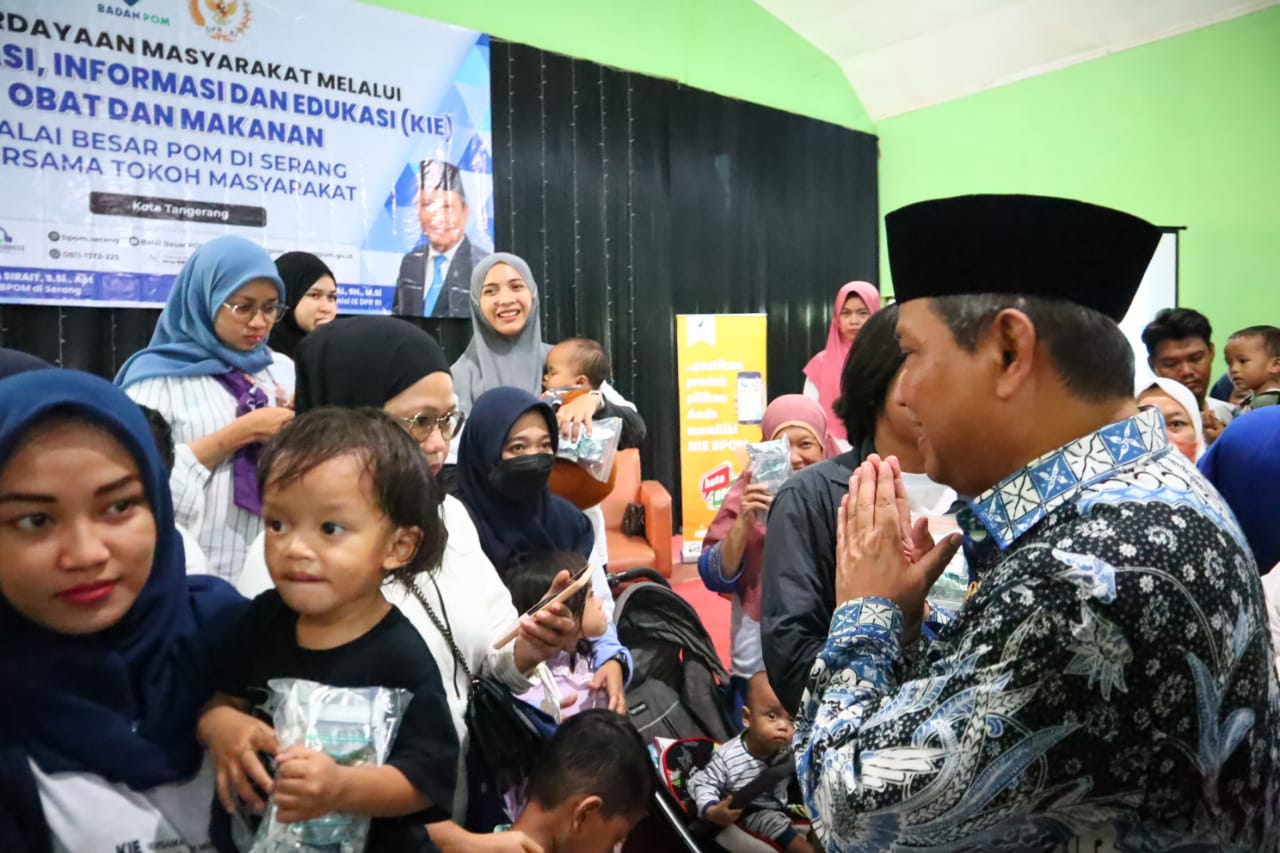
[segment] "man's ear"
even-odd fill
[[[995,392],[998,399],[1008,399],[1030,379],[1034,372],[1038,339],[1034,325],[1030,319],[1023,311],[1013,308],[1006,308],[996,315],[989,331],[991,343],[996,349],[1000,364],[997,374]]]
[[[602,812],[603,804],[602,798],[597,795],[586,795],[575,806],[573,812],[572,827],[575,832],[581,830],[591,817],[597,816]]]
[[[383,569],[387,571],[393,571],[410,563],[416,555],[422,543],[424,533],[420,527],[396,527],[383,562]]]

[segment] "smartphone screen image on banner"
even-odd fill
[[[762,421],[764,406],[764,392],[763,381],[760,371],[738,371],[737,376],[737,400],[738,422],[742,424],[758,424]]]

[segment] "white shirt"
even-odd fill
[[[498,651],[493,648],[495,642],[515,627],[518,617],[508,591],[481,548],[479,536],[463,503],[451,496],[445,496],[441,514],[449,536],[442,564],[434,577],[435,585],[425,576],[419,576],[418,587],[438,617],[447,624],[472,673],[491,675],[508,685],[516,695],[528,691],[532,683],[516,669],[513,642]],[[415,596],[397,582],[383,587],[386,598],[400,609],[423,637],[440,671],[459,743],[459,766],[453,815],[464,816],[467,790],[464,759],[468,742],[465,718],[469,687],[465,672],[457,664],[448,643]],[[273,586],[265,561],[265,537],[261,534],[250,544],[236,588],[244,595],[253,597]]]
[[[209,838],[210,809],[214,807],[215,777],[212,761],[207,757],[196,775],[188,781],[159,786],[145,791],[136,791],[121,783],[112,783],[95,774],[80,772],[44,773],[33,760],[30,764],[55,853],[150,853],[154,851],[212,851],[213,846]]]
[[[233,483],[233,457],[229,457],[211,471],[201,464],[190,449],[180,447],[224,428],[236,419],[236,399],[212,376],[181,377],[168,376],[145,379],[128,385],[124,392],[135,401],[159,411],[170,424],[175,444],[175,466],[169,478],[177,523],[194,532],[207,560],[210,573],[236,583],[248,544],[263,530],[260,517],[235,505]],[[283,366],[273,364],[251,377],[264,393],[270,406],[277,405],[276,387],[285,385]]]

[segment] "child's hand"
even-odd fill
[[[731,796],[708,808],[702,817],[720,826],[726,827],[736,824],[743,813],[743,809],[735,809],[730,806]]]
[[[556,415],[562,436],[572,441],[577,441],[581,430],[585,430],[586,435],[592,435],[592,420],[597,412],[603,407],[603,397],[596,393],[588,393],[580,396],[571,401],[562,404],[557,411]]]
[[[215,764],[218,799],[230,814],[236,810],[233,791],[245,802],[261,812],[267,805],[254,788],[255,782],[263,791],[270,792],[274,783],[258,757],[258,752],[274,753],[280,749],[273,727],[227,704],[214,704],[199,717],[197,736],[206,746]]]
[[[291,823],[309,820],[339,810],[342,796],[342,768],[327,754],[298,745],[294,745],[275,756],[278,766],[276,785],[272,797],[277,809],[276,816],[281,823]]]
[[[609,660],[596,671],[589,687],[594,690],[605,690],[608,697],[608,709],[624,716],[628,713],[625,696],[625,683],[623,665],[617,660]]]

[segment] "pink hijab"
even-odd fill
[[[835,414],[832,407],[840,395],[840,381],[844,363],[852,345],[852,341],[845,342],[840,334],[839,313],[850,296],[859,296],[872,315],[880,310],[881,304],[879,293],[874,285],[864,281],[853,281],[842,286],[837,295],[825,347],[812,357],[804,369],[804,375],[818,387],[819,401],[825,413],[829,431],[842,441],[847,438],[843,422]]]
[[[762,420],[762,437],[770,441],[786,428],[796,426],[806,429],[824,446],[824,458],[830,458],[840,452],[827,428],[827,419],[820,405],[810,398],[797,394],[779,396],[767,407]],[[737,588],[745,613],[758,622],[761,618],[761,574],[765,529],[765,525],[758,520],[749,533],[743,557],[743,565]],[[740,477],[728,492],[703,541],[704,551],[727,537],[739,515],[744,484]]]

